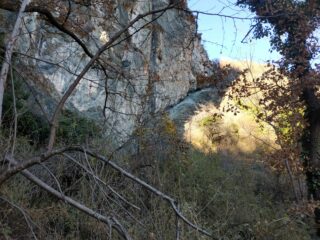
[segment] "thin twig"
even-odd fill
[[[39,238],[37,238],[35,233],[31,224],[34,224],[35,225],[33,221],[31,220],[30,216],[26,213],[24,209],[19,206],[8,199],[2,196],[0,196],[0,200],[1,199],[9,204],[21,212],[24,217],[25,220],[29,228],[34,239],[36,240]]]
[[[12,92],[13,103],[14,119],[14,129],[13,138],[12,142],[11,155],[14,155],[15,147],[16,143],[17,131],[17,121],[18,116],[16,102],[15,88],[13,72],[12,65],[10,65],[11,82]]]

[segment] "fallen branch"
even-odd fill
[[[177,201],[164,193],[155,188],[139,178],[133,175],[119,166],[115,163],[108,159],[89,150],[79,147],[70,147],[70,150],[80,152],[82,152],[91,156],[92,157],[104,162],[115,170],[119,172],[124,176],[128,178],[137,183],[145,188],[149,191],[153,193],[169,203],[172,208],[177,216],[178,217],[184,222],[191,227],[197,231],[205,235],[214,239],[213,235],[206,230],[196,225],[189,220],[180,212]]]
[[[25,169],[26,169],[33,166],[34,165],[39,164],[46,161],[52,157],[63,153],[71,149],[67,148],[63,148],[51,152],[49,153],[45,153],[40,156],[34,157],[26,161],[21,162],[17,162],[5,170],[0,176],[0,186],[7,180],[11,177]],[[10,164],[15,161],[11,155],[6,155],[4,161]]]
[[[93,179],[102,184],[106,187],[115,195],[122,201],[126,204],[137,210],[141,211],[141,209],[137,206],[134,204],[130,202],[122,196],[117,192],[110,186],[91,171],[88,169],[82,164],[77,160],[75,159],[71,156],[65,153],[63,153],[63,157],[64,156],[70,160],[75,164],[80,167],[93,178]]]
[[[47,191],[56,196],[64,202],[66,197],[69,204],[81,210],[83,207],[82,205],[72,199],[65,196],[61,193],[53,189],[49,186],[33,175],[25,169],[34,165],[39,164],[47,160],[55,155],[62,154],[66,152],[81,152],[103,162],[108,165],[115,170],[121,173],[122,175],[145,188],[146,189],[169,203],[171,207],[174,211],[177,217],[179,218],[189,226],[200,233],[209,237],[216,239],[213,235],[206,230],[200,227],[193,223],[187,218],[183,214],[179,209],[177,201],[173,198],[164,193],[137,177],[127,171],[119,166],[114,162],[110,160],[111,157],[107,158],[101,155],[95,153],[87,149],[81,147],[73,146],[66,148],[54,151],[44,154],[40,157],[34,158],[27,161],[19,164],[15,161],[13,157],[6,156],[6,161],[13,165],[14,171],[8,170],[9,174],[4,173],[0,178],[0,183],[1,185],[1,180],[4,181],[15,174],[20,172],[31,181],[35,183]],[[94,216],[98,213],[93,214],[91,209],[84,209],[90,216]],[[105,216],[99,215],[99,220]],[[108,217],[108,221],[105,219],[106,224],[110,220]]]
[[[56,197],[62,201],[74,207],[88,215],[106,224],[111,228],[115,229],[123,239],[127,240],[131,240],[131,238],[127,232],[117,219],[113,217],[107,217],[91,209],[84,205],[65,195],[63,193],[56,190],[47,184],[27,170],[23,170],[22,169],[21,174],[44,190],[48,192]],[[10,162],[8,162],[12,165],[16,165],[17,161],[12,158],[10,158]]]

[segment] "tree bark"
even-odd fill
[[[307,107],[307,111],[306,118],[308,125],[303,141],[303,147],[306,153],[305,165],[306,167],[306,175],[309,194],[309,198],[313,198],[315,200],[320,200],[320,104],[315,94],[315,90],[308,88],[303,91],[303,99],[305,100]]]
[[[0,75],[0,125],[1,127],[2,117],[2,109],[5,85],[8,73],[11,62],[13,50],[15,43],[20,32],[20,28],[23,16],[23,14],[27,5],[29,4],[30,0],[23,0],[12,32],[7,44],[6,47],[4,59],[1,70]]]

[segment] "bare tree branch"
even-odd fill
[[[1,70],[0,75],[0,125],[1,127],[2,117],[2,109],[4,93],[4,89],[9,69],[11,62],[12,54],[15,43],[19,34],[22,18],[26,7],[29,3],[30,0],[24,0],[21,5],[20,8],[14,27],[8,42],[6,46],[5,55],[5,60],[3,61]]]
[[[122,201],[126,204],[140,211],[142,209],[140,208],[134,204],[130,202],[122,196],[117,192],[110,186],[91,171],[88,169],[82,164],[77,160],[75,159],[71,156],[69,154],[63,153],[63,157],[64,156],[70,160],[75,164],[79,166],[86,172],[90,175],[97,181],[104,185],[105,186],[114,194]]]
[[[30,167],[36,164],[40,164],[40,163],[44,162],[52,157],[64,153],[62,152],[66,152],[69,148],[63,148],[51,152],[49,153],[45,153],[40,156],[34,157],[26,161],[15,163],[14,166],[10,167],[10,168],[5,170],[0,176],[0,186],[8,179],[14,175],[20,172],[25,169]],[[8,155],[6,155],[4,161],[9,163],[13,161],[13,157]]]
[[[143,14],[140,14],[137,16],[121,30],[117,32],[114,36],[110,38],[108,42],[103,45],[91,59],[86,65],[79,75],[69,87],[61,99],[56,108],[51,120],[51,125],[48,148],[49,153],[53,147],[56,135],[56,130],[58,126],[58,118],[64,105],[84,76],[89,70],[94,63],[99,58],[102,53],[113,46],[115,42],[119,40],[122,35],[123,34],[138,21],[150,15],[164,12],[175,7],[174,3],[163,8],[147,12]],[[117,43],[121,42],[121,40],[118,42]]]

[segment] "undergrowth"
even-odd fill
[[[116,159],[132,172],[178,200],[181,211],[193,222],[210,230],[217,239],[235,239],[239,240],[256,239],[265,239],[296,240],[310,239],[306,216],[290,211],[293,205],[293,198],[286,176],[276,174],[259,164],[239,161],[217,154],[205,154],[188,146],[178,138],[174,125],[165,117],[156,130],[147,127],[139,129],[139,152],[124,159]],[[104,214],[118,217],[134,239],[175,239],[176,227],[176,216],[167,203],[95,160],[88,157],[81,157],[74,154],[73,157],[80,163],[88,167],[107,184],[102,187],[96,180],[71,162],[60,157],[50,160],[45,166],[56,176],[55,180],[42,166],[36,166],[30,169],[33,173],[37,173],[45,181],[56,188],[58,180],[65,194]],[[108,228],[103,224],[66,205],[63,201],[59,201],[34,185],[20,175],[16,175],[1,187],[0,212],[0,239],[33,239],[31,228],[38,239],[119,239],[115,232],[110,237]],[[16,152],[20,158],[29,156],[38,151],[27,139],[19,136]],[[181,239],[207,239],[205,237],[180,222]],[[138,209],[122,201],[106,185],[110,187]],[[145,157],[143,164],[138,166],[131,162],[141,156]],[[1,138],[2,151],[6,144],[7,139]],[[101,139],[100,147],[106,143]],[[95,138],[95,146],[100,142]]]

